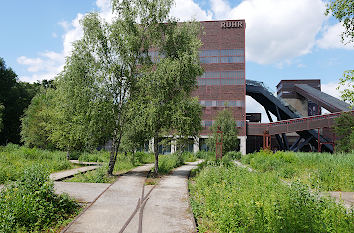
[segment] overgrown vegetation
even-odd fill
[[[277,175],[271,172],[259,173],[255,172],[251,173],[245,169],[239,168],[229,164],[226,167],[224,163],[214,163],[208,162],[196,177],[192,179],[189,185],[190,191],[192,209],[197,220],[199,232],[353,232],[353,211],[348,214],[345,208],[331,200],[322,198],[315,194],[311,194],[306,186],[297,182],[290,187],[282,183]]]
[[[354,151],[354,114],[353,116],[350,112],[348,113],[344,113],[339,117],[335,119],[336,123],[335,131],[337,139],[336,142],[336,148],[338,151],[345,152],[350,152]]]
[[[54,184],[49,178],[49,172],[45,165],[33,165],[24,170],[24,171],[17,181],[4,188],[0,193],[0,232],[26,232],[51,231],[50,229],[58,227],[67,219],[79,211],[79,207],[77,203],[69,198],[67,195],[58,195],[54,193]]]
[[[114,181],[116,177],[107,175],[108,164],[110,157],[109,152],[105,151],[99,151],[101,152],[87,153],[82,153],[79,158],[79,161],[86,162],[103,162],[104,165],[96,170],[87,172],[88,173],[79,174],[66,181],[71,182],[98,183],[110,183]],[[118,153],[116,163],[113,174],[122,173],[126,172],[137,166],[148,163],[153,163],[154,159],[153,154],[141,152],[134,153]]]
[[[43,150],[34,148],[23,147],[13,144],[9,144],[4,147],[0,147],[0,184],[4,183],[8,181],[13,181],[17,180],[22,176],[25,169],[35,164],[43,165],[49,173],[56,171],[69,169],[74,166],[67,160],[64,152]]]
[[[253,154],[248,154],[242,157],[241,162],[248,164],[253,168],[261,172],[272,172],[284,179],[291,181],[300,180],[305,184],[309,185],[312,189],[316,189],[322,191],[354,191],[354,178],[353,174],[354,168],[354,153],[345,154],[343,153],[332,154],[326,153],[305,153],[285,152],[279,151],[275,153],[268,151],[263,151]]]
[[[207,144],[210,149],[210,150],[215,151],[216,141],[217,137],[220,137],[217,132],[219,131],[219,128],[222,132],[223,142],[222,149],[223,153],[226,153],[230,151],[234,151],[238,150],[239,142],[237,135],[238,137],[238,129],[232,112],[228,109],[225,109],[219,112],[218,113],[215,122],[212,126],[211,129],[211,134],[207,140]]]

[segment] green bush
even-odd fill
[[[215,152],[211,151],[198,151],[196,154],[196,156],[197,158],[207,160],[215,158]]]
[[[0,232],[17,232],[42,231],[54,226],[74,214],[78,209],[78,205],[66,195],[58,195],[54,193],[54,185],[49,179],[49,174],[48,169],[42,165],[33,165],[24,171],[18,181],[7,186],[0,192]]]
[[[347,213],[344,207],[329,199],[319,197],[318,195],[310,193],[307,187],[300,183],[295,183],[290,187],[282,183],[276,174],[267,172],[263,173],[249,172],[245,169],[240,168],[233,166],[213,166],[207,165],[189,184],[192,209],[197,220],[199,232],[353,232],[353,223],[354,217],[353,212]]]
[[[159,174],[162,175],[167,174],[172,171],[171,170],[184,164],[184,162],[183,158],[180,154],[176,153],[169,155],[159,155]]]
[[[241,158],[241,153],[239,152],[233,151],[229,151],[231,152],[227,152],[223,157],[227,157],[231,159],[232,160],[240,160]]]
[[[197,160],[197,158],[195,154],[190,152],[183,152],[181,155],[183,159],[184,162],[193,162]]]

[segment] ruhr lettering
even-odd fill
[[[243,26],[243,25],[242,21],[228,21],[224,22],[221,22],[221,27],[224,28],[242,28]]]

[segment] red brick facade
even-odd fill
[[[203,115],[202,119],[205,124],[209,124],[215,119],[217,112],[225,108],[223,103],[227,102],[228,107],[232,110],[236,121],[239,127],[239,136],[246,136],[245,126],[246,122],[245,103],[245,97],[246,93],[245,86],[245,29],[246,25],[244,20],[229,20],[225,21],[207,21],[201,22],[205,32],[200,36],[203,43],[200,54],[202,66],[206,75],[198,78],[198,89],[193,92],[192,96],[198,96],[200,101],[206,106],[203,109]],[[206,125],[200,135],[207,135],[210,133]],[[204,56],[205,62],[202,62]]]

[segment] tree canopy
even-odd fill
[[[338,151],[347,152],[351,152],[354,148],[354,118],[352,114],[350,113],[343,113],[342,116],[337,118],[336,121],[336,125],[335,129],[336,135],[339,139],[338,141],[337,139],[337,149]]]
[[[1,131],[3,126],[2,122],[2,118],[4,109],[4,107],[0,102],[0,133]]]
[[[167,0],[123,0],[112,2],[115,17],[111,23],[107,23],[96,13],[91,13],[85,16],[81,22],[84,33],[83,38],[74,44],[74,49],[71,56],[67,58],[65,68],[56,79],[55,84],[56,88],[49,126],[51,140],[56,142],[59,147],[68,150],[83,147],[87,148],[94,147],[109,139],[113,141],[108,173],[112,174],[117,154],[125,132],[129,140],[141,141],[153,137],[164,132],[176,132],[182,135],[196,135],[200,126],[200,115],[193,115],[201,113],[199,104],[196,100],[189,97],[190,92],[196,87],[196,76],[202,73],[198,58],[198,49],[201,44],[198,38],[200,31],[199,25],[195,23],[184,23],[180,25],[168,16],[173,1]],[[159,51],[160,57],[153,56],[151,50]],[[198,126],[191,127],[194,123]]]
[[[9,142],[14,143],[20,143],[20,127],[21,123],[20,119],[25,109],[26,109],[37,92],[39,88],[39,83],[31,84],[24,82],[18,81],[17,76],[14,71],[10,68],[6,67],[5,61],[0,57],[0,102],[3,106],[2,117],[2,123],[3,127],[0,133],[0,145],[8,144]]]
[[[342,37],[342,41],[344,42],[346,38],[350,40],[346,43],[350,43],[354,42],[354,1],[350,0],[329,0],[331,1],[327,4],[326,15],[331,14],[341,22],[342,22],[345,29],[341,36]]]
[[[238,149],[239,145],[238,135],[238,131],[235,120],[233,116],[231,111],[229,109],[225,109],[221,111],[217,115],[216,119],[211,128],[211,134],[208,139],[207,142],[208,147],[212,150],[215,150],[216,144],[217,133],[219,126],[223,136],[222,146],[222,150],[223,154],[224,154],[230,151],[235,151]]]

